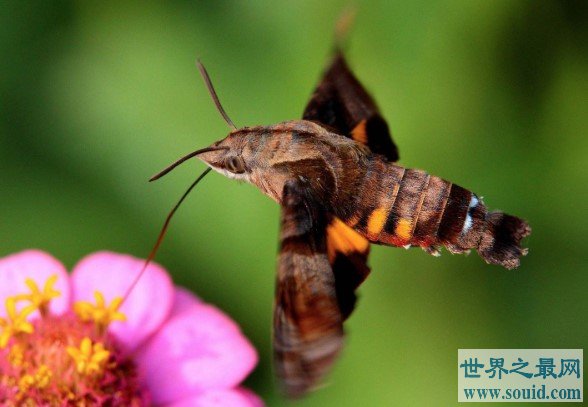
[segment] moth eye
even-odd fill
[[[241,173],[245,172],[245,164],[243,160],[240,156],[230,156],[232,157],[228,157],[225,161],[225,167],[230,171],[237,174],[241,174]]]

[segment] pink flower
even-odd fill
[[[217,308],[200,300],[186,290],[174,286],[168,273],[158,264],[151,264],[125,301],[121,303],[122,298],[144,261],[130,256],[106,252],[95,253],[81,260],[69,276],[61,263],[44,252],[29,250],[0,259],[0,405],[9,401],[63,404],[69,402],[110,403],[116,405],[141,405],[149,403],[170,406],[262,406],[263,402],[255,394],[239,385],[256,365],[258,358],[255,350],[234,322]]]

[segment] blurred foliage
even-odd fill
[[[584,242],[587,232],[588,3],[580,1],[357,1],[359,11],[349,43],[348,60],[378,101],[393,130],[403,165],[421,168],[483,194],[488,205],[527,218],[533,227],[529,255],[515,272],[484,264],[476,255],[433,258],[416,249],[374,248],[371,259],[373,273],[360,290],[360,305],[348,323],[348,344],[326,387],[296,404],[308,406],[452,405],[457,403],[457,348],[585,348],[588,343],[588,263]],[[210,100],[193,64],[197,56],[206,63],[226,109],[237,125],[268,124],[298,117],[328,58],[334,23],[346,1],[222,1],[120,2],[45,1],[5,2],[0,7],[0,256],[34,246],[49,251],[70,267],[85,254],[104,249],[146,256],[171,205],[204,166],[198,162],[187,164],[156,184],[146,183],[149,176],[180,156],[222,138],[228,131]],[[254,189],[212,174],[200,185],[176,216],[157,260],[173,273],[175,280],[233,315],[259,350],[262,362],[247,383],[272,405],[284,404],[272,381],[270,333],[279,208]]]

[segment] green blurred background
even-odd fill
[[[580,1],[462,1],[411,2],[389,1],[357,1],[358,11],[348,50],[350,64],[376,98],[393,131],[404,166],[423,168],[483,195],[487,205],[528,219],[534,230],[526,242],[531,252],[515,272],[487,265],[476,255],[431,257],[420,251],[375,246],[371,255],[372,274],[360,290],[360,305],[347,324],[348,343],[329,380],[330,385],[296,403],[303,406],[457,405],[457,348],[584,348],[588,343],[588,264],[585,245],[587,231],[588,3]],[[298,2],[243,1],[97,2],[37,1],[1,3],[0,17],[0,256],[35,246],[50,252],[70,266],[90,252],[107,249],[145,257],[170,207],[204,166],[194,160],[157,183],[147,184],[148,177],[182,155],[225,136],[227,129],[214,107],[193,64],[197,56],[205,62],[228,113],[237,125],[267,124],[298,118],[328,59],[334,23],[346,1]],[[176,279],[235,318],[260,352],[261,362],[247,383],[272,406],[286,403],[275,390],[271,369],[270,333],[279,207],[252,187],[212,174],[200,185],[179,212],[157,258]]]

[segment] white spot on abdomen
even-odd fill
[[[473,220],[470,214],[471,209],[475,208],[478,205],[479,201],[476,195],[472,194],[472,196],[470,202],[468,206],[468,211],[461,233],[462,235],[467,233],[471,227],[473,223]]]

